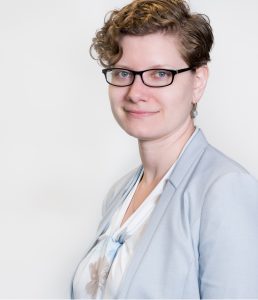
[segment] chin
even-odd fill
[[[138,120],[137,120],[133,122],[128,122],[128,121],[121,118],[116,118],[116,120],[121,128],[129,135],[139,140],[151,140],[160,138],[164,133],[164,128],[159,128],[159,131],[158,128],[159,124],[156,122],[147,122],[143,122],[141,119],[139,123]]]
[[[137,130],[134,128],[135,129],[121,128],[129,135],[139,140],[145,141],[152,140],[156,139],[160,137],[160,135],[156,133],[156,134],[152,131],[154,130],[147,129],[149,130],[143,130],[143,128]]]

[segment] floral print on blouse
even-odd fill
[[[102,291],[103,292],[105,285],[106,280],[108,276],[109,269],[109,265],[107,260],[105,256],[101,258],[100,258],[94,263],[90,263],[89,266],[90,275],[91,281],[86,284],[86,290],[89,295],[93,298],[95,299],[97,295],[98,290]]]

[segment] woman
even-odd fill
[[[208,144],[201,130],[195,127],[194,118],[197,114],[197,104],[203,94],[208,78],[208,66],[213,39],[212,29],[206,16],[192,13],[184,0],[136,0],[120,10],[113,11],[109,18],[93,40],[92,48],[96,51],[99,60],[105,68],[103,72],[109,85],[109,95],[113,114],[119,125],[130,135],[137,138],[142,165],[124,177],[111,189],[103,206],[103,218],[99,226],[95,242],[91,246],[76,272],[73,283],[73,298],[247,298],[251,297],[258,298],[258,184],[242,167]]]

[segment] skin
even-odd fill
[[[208,77],[208,70],[207,66],[203,66],[194,71],[189,71],[182,73],[176,75],[172,84],[166,87],[158,88],[152,88],[144,85],[141,80],[140,76],[136,76],[133,85],[126,87],[121,87],[109,86],[109,97],[113,114],[119,125],[130,135],[138,139],[139,150],[144,169],[144,175],[139,185],[124,217],[122,225],[140,205],[169,169],[176,160],[185,144],[192,134],[195,128],[193,120],[190,115],[193,103],[197,103],[200,99],[204,91]],[[189,67],[180,55],[178,39],[171,34],[157,33],[141,36],[132,36],[126,35],[121,40],[121,45],[124,53],[115,66],[129,69],[137,71],[153,68],[179,69]]]

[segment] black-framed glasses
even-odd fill
[[[140,76],[143,83],[147,86],[156,88],[163,87],[167,86],[172,84],[175,76],[177,74],[188,71],[194,69],[191,67],[176,70],[166,69],[149,69],[141,71],[135,71],[127,69],[121,68],[107,68],[102,70],[108,84],[119,87],[124,87],[132,85],[135,79],[135,76],[138,75]]]

